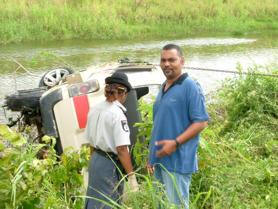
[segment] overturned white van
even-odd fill
[[[58,140],[55,148],[58,154],[61,154],[65,148],[70,146],[79,149],[82,145],[87,143],[84,133],[87,121],[87,114],[90,107],[92,107],[100,101],[104,99],[104,81],[106,77],[111,75],[114,71],[120,71],[124,72],[128,75],[129,80],[133,87],[128,96],[125,106],[127,109],[127,117],[131,132],[131,141],[134,145],[138,129],[133,125],[140,120],[140,115],[138,111],[138,99],[152,92],[154,95],[161,84],[163,77],[160,70],[156,66],[146,63],[120,63],[113,67],[109,66],[98,70],[86,70],[75,73],[67,68],[58,68],[50,71],[44,75],[40,82],[39,88],[24,90],[19,90],[13,94],[5,96],[5,102],[4,107],[12,111],[19,112],[21,116],[16,120],[10,122],[9,126],[12,126],[21,121],[22,122],[29,125],[33,124],[37,126],[38,134],[39,137],[45,135],[53,136]]]

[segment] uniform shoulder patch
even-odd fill
[[[126,132],[129,132],[129,128],[128,125],[127,120],[121,120],[122,129]]]

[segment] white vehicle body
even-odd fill
[[[44,93],[42,95],[40,99],[40,107],[42,118],[43,128],[44,134],[45,134],[59,138],[60,145],[58,145],[58,152],[62,152],[62,150],[68,147],[72,147],[78,149],[84,144],[87,144],[88,142],[84,135],[84,131],[87,123],[87,116],[89,109],[104,99],[104,80],[114,72],[119,71],[125,72],[128,76],[129,80],[133,87],[127,102],[131,103],[127,109],[127,115],[131,132],[131,140],[134,144],[136,131],[133,127],[134,123],[141,119],[137,109],[138,89],[147,88],[154,92],[152,89],[158,89],[158,88],[162,82],[163,76],[160,70],[152,65],[129,65],[119,65],[115,67],[104,69],[97,71],[88,70],[69,75],[66,77],[66,81],[59,85],[53,87]],[[135,102],[133,97],[137,97]],[[145,89],[145,93],[149,93]]]

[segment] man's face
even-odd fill
[[[167,80],[174,80],[180,76],[182,72],[182,68],[184,64],[184,58],[180,56],[179,55],[176,49],[172,49],[168,50],[162,50],[161,55],[160,66]]]
[[[114,83],[115,84],[106,84],[105,89],[105,96],[106,96],[108,101],[111,102],[117,100],[121,103],[124,104],[125,100],[126,101],[128,93],[127,94],[127,89],[123,85]]]
[[[118,95],[117,98],[120,103],[124,104],[127,98],[128,93],[126,88],[122,86],[121,86],[116,89],[118,90],[117,95]]]

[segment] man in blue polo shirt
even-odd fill
[[[197,150],[199,142],[199,133],[206,127],[209,117],[206,111],[204,95],[201,88],[197,82],[193,80],[186,74],[181,73],[184,65],[184,59],[182,51],[179,46],[172,44],[168,44],[162,48],[160,65],[166,79],[156,99],[153,109],[153,126],[152,137],[150,145],[150,153],[147,167],[149,172],[154,174],[157,179],[165,185],[166,192],[168,197],[171,202],[179,207],[189,208],[189,187],[192,173],[196,172],[198,168],[197,155]],[[174,182],[172,177],[174,177]]]

